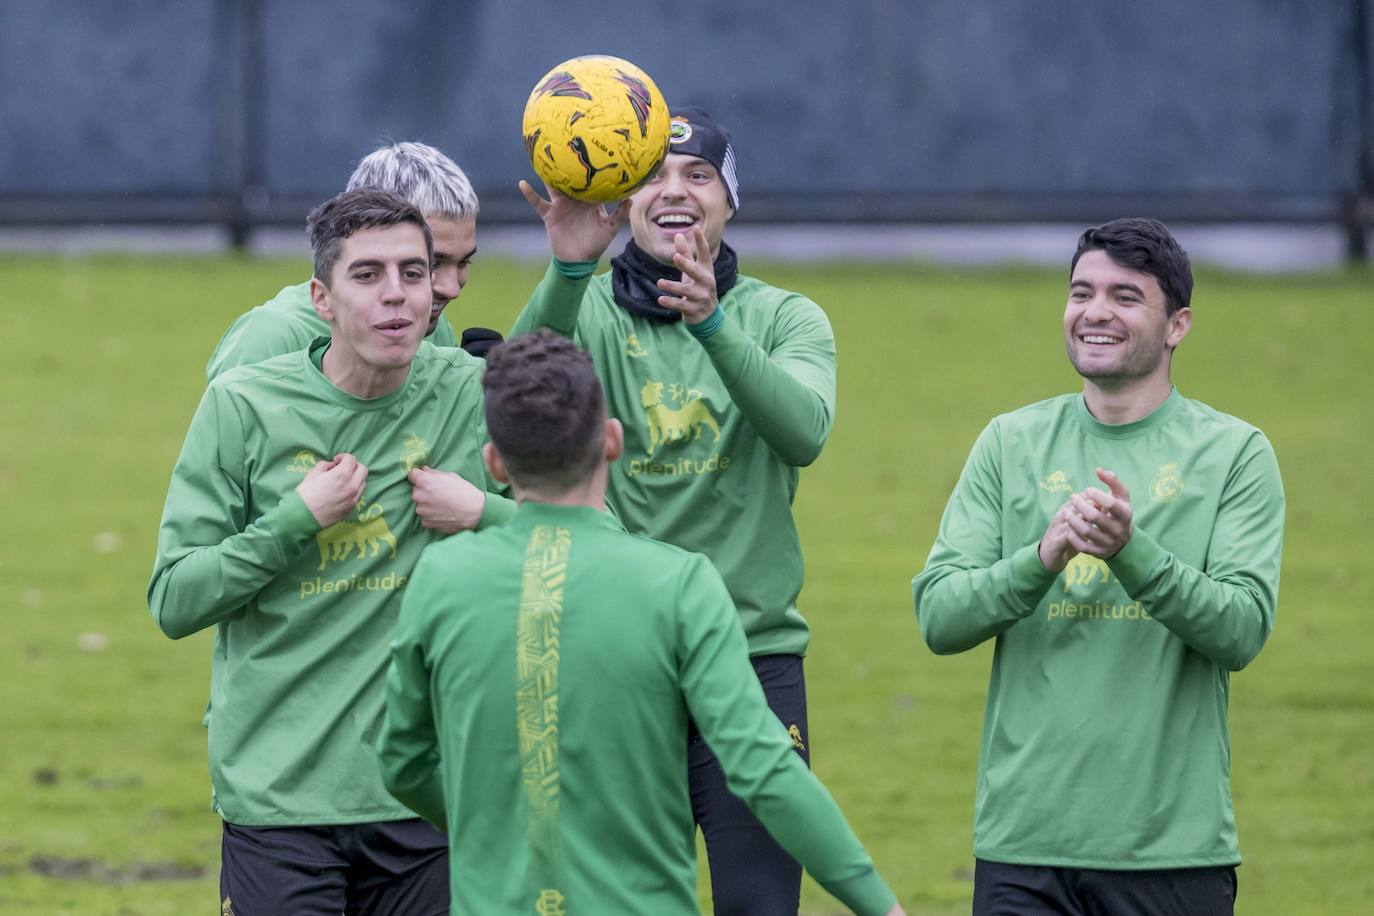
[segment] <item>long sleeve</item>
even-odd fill
[[[859,914],[885,914],[896,901],[829,793],[793,751],[785,729],[769,708],[748,658],[747,643],[736,612],[720,576],[704,557],[697,557],[685,569],[678,586],[679,675],[685,701],[704,738],[720,760],[731,791],[741,798],[771,833],[822,886]]]
[[[836,382],[836,352],[832,329],[822,310],[804,297],[793,294],[779,315],[778,339],[769,352],[750,339],[727,310],[719,330],[701,342],[735,403],[770,448],[788,465],[807,466],[819,456],[833,424]]]
[[[1256,657],[1275,624],[1285,509],[1284,495],[1276,459],[1268,441],[1257,430],[1247,441],[1225,483],[1203,570],[1177,559],[1147,532],[1137,528],[1124,548],[1107,562],[1129,595],[1148,608],[1151,615],[1191,647],[1225,669],[1240,670]]]
[[[171,638],[181,638],[215,624],[240,611],[268,583],[290,565],[320,529],[316,520],[294,490],[264,516],[250,521],[247,517],[242,423],[223,390],[212,386],[201,400],[173,472],[160,527],[155,565],[148,591],[149,608],[156,623]]]
[[[995,420],[977,439],[942,517],[939,532],[924,569],[912,582],[916,613],[924,640],[936,654],[949,654],[968,650],[999,634],[1033,612],[1056,578],[1039,560],[1038,542],[1020,546],[1008,557],[1003,558],[1001,456],[1000,435]]]
[[[584,294],[591,279],[590,274],[580,279],[571,279],[563,274],[555,263],[551,261],[544,278],[535,289],[530,299],[516,320],[510,336],[515,337],[545,327],[565,337],[573,339]]]
[[[386,683],[386,705],[383,726],[377,743],[384,785],[397,799],[443,831],[448,829],[433,708],[430,693],[430,674],[418,633],[419,607],[413,606],[414,589],[406,591],[391,649],[391,660]],[[423,557],[415,572],[419,573],[424,564]]]

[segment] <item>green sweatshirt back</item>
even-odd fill
[[[1112,426],[1094,420],[1079,394],[1059,397],[998,417],[979,436],[947,507],[926,567],[912,583],[922,635],[936,653],[958,652],[996,638],[979,761],[975,821],[975,855],[996,862],[1108,869],[1162,869],[1236,864],[1239,856],[1229,782],[1228,676],[1255,658],[1274,626],[1284,519],[1283,491],[1272,447],[1257,428],[1173,392],[1161,407],[1139,422]],[[1072,492],[1103,485],[1094,474],[1097,466],[1116,472],[1130,492],[1135,531],[1121,552],[1107,561],[1080,554],[1058,575],[1043,569],[1037,548],[1050,519]]]
[[[315,311],[310,298],[310,281],[283,288],[273,299],[248,311],[235,320],[222,337],[207,364],[206,375],[207,383],[227,370],[243,365],[249,365],[277,356],[305,349],[316,338],[330,336],[330,327]],[[436,328],[425,340],[437,347],[457,347],[458,340],[446,313],[440,315]]]
[[[742,276],[718,304],[726,318],[717,333],[700,341],[681,322],[665,323],[633,315],[613,302],[609,274],[571,281],[552,265],[517,322],[512,336],[544,326],[569,337],[591,354],[607,397],[609,412],[625,426],[625,455],[612,466],[607,499],[628,529],[708,556],[720,572],[739,611],[752,654],[805,654],[809,630],[796,605],[803,581],[803,556],[791,508],[800,469],[818,457],[833,422],[835,395],[835,344],[829,323],[821,309],[806,297]]]
[[[315,365],[328,342],[321,339],[310,349],[232,370],[211,381],[194,416],[169,486],[147,600],[160,629],[175,639],[216,625],[209,705],[206,716],[215,807],[231,824],[258,826],[350,823],[411,817],[410,812],[385,791],[372,745],[380,726],[388,642],[404,589],[422,549],[440,535],[419,525],[406,475],[412,467],[430,465],[492,488],[479,455],[485,436],[480,379],[483,363],[458,349],[422,347],[403,386],[388,395],[365,401],[334,387]],[[363,498],[350,517],[322,530],[295,490],[315,462],[349,451],[369,470]],[[510,501],[488,500],[492,523]]]
[[[427,548],[406,591],[395,637],[380,751],[389,787],[419,813],[449,831],[454,914],[596,913],[601,914],[696,914],[694,825],[687,782],[687,732],[689,715],[718,756],[731,788],[820,883],[860,914],[885,914],[894,899],[828,793],[793,751],[787,731],[769,709],[748,657],[743,631],[721,579],[705,558],[624,531],[607,512],[525,502],[508,525],[455,537]]]

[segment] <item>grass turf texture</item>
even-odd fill
[[[219,823],[209,809],[202,712],[207,694],[211,636],[168,642],[151,623],[143,600],[167,478],[203,385],[203,362],[232,317],[307,274],[301,260],[0,257],[6,330],[0,338],[0,513],[9,535],[0,559],[0,735],[0,910],[8,914],[177,914],[211,910],[217,894]],[[962,271],[904,266],[785,267],[750,263],[751,274],[809,294],[828,310],[840,344],[840,406],[833,436],[820,462],[804,472],[797,508],[809,569],[802,604],[815,636],[807,664],[815,765],[911,913],[966,913],[971,889],[971,809],[989,648],[937,659],[920,644],[908,582],[925,561],[943,505],[975,436],[991,415],[1077,386],[1063,353],[1059,324],[1066,279],[1059,270]],[[1368,457],[1374,446],[1364,371],[1374,334],[1374,276],[1366,271],[1282,279],[1201,273],[1194,329],[1178,356],[1175,379],[1184,393],[1260,425],[1277,447],[1289,501],[1287,542],[1277,631],[1258,661],[1232,680],[1233,779],[1242,849],[1240,912],[1248,914],[1358,913],[1374,898],[1374,689],[1368,612],[1374,605],[1364,511],[1371,499]],[[456,324],[507,328],[543,267],[484,259],[452,314]],[[841,908],[807,879],[802,911],[827,915]]]

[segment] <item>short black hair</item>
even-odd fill
[[[527,488],[564,492],[583,482],[601,460],[605,414],[604,394],[589,355],[566,338],[542,328],[536,332],[511,339],[489,350],[483,379],[486,421],[489,437],[515,483]]]
[[[1071,277],[1081,256],[1088,251],[1103,250],[1116,264],[1154,276],[1165,296],[1166,314],[1172,315],[1181,309],[1190,307],[1193,279],[1189,257],[1162,222],[1151,218],[1122,218],[1088,229],[1081,235],[1070,266]]]
[[[340,256],[343,240],[364,229],[388,227],[407,222],[416,224],[424,234],[428,262],[433,261],[433,239],[428,225],[418,208],[396,194],[375,188],[363,188],[341,193],[313,209],[306,220],[312,250],[314,277],[328,285],[334,268]]]

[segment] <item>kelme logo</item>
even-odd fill
[[[625,352],[627,356],[634,358],[641,358],[649,356],[648,352],[642,345],[636,334],[630,334],[626,339]]]
[[[1168,503],[1177,499],[1183,490],[1184,483],[1179,471],[1179,466],[1177,462],[1172,462],[1161,466],[1149,485],[1149,491],[1152,501],[1162,503]]]
[[[1062,470],[1058,470],[1053,472],[1039,482],[1038,486],[1042,489],[1052,492],[1072,492],[1072,488],[1067,479],[1066,473]]]
[[[311,450],[300,450],[291,458],[287,466],[288,472],[305,474],[312,470],[319,459]]]
[[[670,123],[670,144],[679,144],[685,142],[691,138],[693,131],[691,125],[686,119],[679,117],[673,117]]]
[[[720,439],[720,426],[696,389],[685,390],[677,382],[669,386],[668,397],[678,405],[674,407],[664,403],[664,383],[651,380],[645,383],[641,391],[641,403],[646,415],[649,434],[646,454],[653,455],[661,446],[700,438],[703,425],[711,430],[716,440]]]

